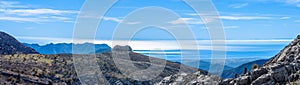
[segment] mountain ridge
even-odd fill
[[[243,73],[244,69],[244,68],[248,68],[247,71],[250,71],[253,65],[256,64],[259,66],[261,66],[265,63],[271,59],[260,59],[262,60],[257,60],[243,64],[235,68],[230,69],[226,70],[224,70],[222,74],[222,78],[234,78],[235,74],[240,75]]]
[[[100,53],[109,52],[111,51],[111,47],[106,44],[101,44],[85,43],[81,44],[65,43],[58,43],[54,44],[52,43],[44,45],[34,44],[22,43],[25,45],[34,49],[40,53],[43,54],[72,54],[73,52],[73,46],[76,46],[76,48],[89,48],[94,47],[95,50],[87,49],[78,49],[80,53],[78,54],[90,54],[95,52],[96,53]]]
[[[21,43],[16,39],[12,36],[4,32],[1,32],[0,30],[0,54],[5,54],[3,55],[8,54],[38,54],[38,52],[31,48],[26,46]]]

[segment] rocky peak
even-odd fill
[[[33,49],[25,46],[21,43],[15,39],[15,38],[8,34],[3,32],[0,32],[0,54],[5,54],[3,55],[10,54],[35,54],[39,53],[37,52]]]
[[[116,45],[117,46],[113,47],[113,51],[130,51],[131,53],[132,49],[129,45],[128,47],[128,45],[124,46]]]
[[[282,50],[275,56],[269,61],[264,65],[267,65],[272,63],[285,62],[292,62],[296,60],[299,60],[300,58],[300,35],[298,35],[296,39],[293,41],[287,46]]]

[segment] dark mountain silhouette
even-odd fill
[[[106,44],[97,44],[87,43],[79,44],[63,43],[54,44],[52,43],[44,45],[32,44],[22,43],[25,45],[34,49],[40,53],[43,54],[71,54],[72,52],[72,46],[74,45],[78,47],[76,48],[88,48],[88,46],[94,46],[95,48],[95,53],[100,53],[109,52],[111,51],[111,47],[110,47]],[[78,49],[80,50],[78,54],[88,54],[93,53],[93,51],[89,49]]]
[[[6,33],[2,32],[0,32],[0,54],[5,54],[3,55],[8,54],[38,54],[38,52],[37,52],[33,49],[29,47],[25,46],[13,37]]]
[[[259,66],[261,66],[268,61],[270,60],[268,59],[261,59],[263,60],[258,60],[243,64],[237,67],[232,69],[228,69],[224,71],[223,70],[222,77],[223,78],[234,78],[235,76],[235,74],[240,75],[243,73],[245,67],[246,68],[250,68],[246,70],[249,71],[250,71],[253,65],[256,64]]]

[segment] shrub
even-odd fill
[[[235,76],[236,79],[238,76],[238,74],[236,72],[234,76]]]
[[[252,66],[252,70],[257,69],[259,66],[257,64],[253,64]]]
[[[247,72],[247,68],[245,66],[243,74],[246,74]]]

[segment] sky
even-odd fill
[[[228,44],[287,44],[297,36],[300,32],[299,30],[300,26],[300,0],[212,0],[213,3],[220,16],[217,18],[222,20]],[[8,33],[14,36],[22,42],[31,43],[45,44],[49,43],[68,42],[68,43],[72,42],[73,32],[74,26],[81,8],[84,4],[84,0],[38,0],[0,0],[0,30]],[[110,43],[114,31],[119,23],[123,23],[122,19],[130,13],[140,8],[152,6],[165,8],[174,12],[180,16],[180,18],[169,21],[172,24],[182,24],[183,21],[188,24],[196,38],[198,43],[202,43],[210,39],[208,31],[196,12],[189,6],[181,0],[119,0],[102,18],[103,22],[99,23],[100,26],[97,28],[96,43]],[[173,47],[166,46],[166,44],[171,45],[169,41],[167,44],[164,40],[174,40],[174,37],[168,32],[150,27],[149,29],[143,30],[138,33],[131,39],[136,41],[131,44],[136,45],[134,48],[139,49],[143,49],[143,46],[156,43],[157,47],[165,46],[165,48],[176,49]],[[162,40],[162,43],[152,42],[155,40]],[[173,29],[181,29],[183,28],[177,27]],[[130,24],[140,24],[138,23],[127,23]],[[229,49],[233,51],[238,49]],[[123,28],[127,30],[131,28]],[[146,13],[145,16],[149,16]],[[150,41],[148,42],[142,42],[144,41]],[[207,42],[203,44],[210,43]]]

